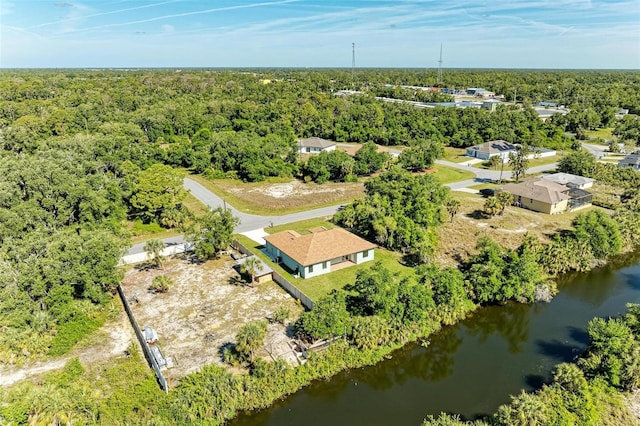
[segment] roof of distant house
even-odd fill
[[[577,186],[581,186],[585,184],[595,182],[595,179],[585,177],[577,175],[566,173],[556,173],[552,174],[546,174],[541,177],[544,179],[552,181],[562,185],[566,185],[571,184]]]
[[[300,140],[300,147],[311,147],[324,149],[325,148],[336,145],[336,143],[317,137],[311,137],[306,139]]]
[[[492,153],[499,153],[516,150],[516,145],[503,140],[495,140],[493,141],[485,142],[485,143],[471,147],[470,149],[473,149],[477,151]]]
[[[551,204],[555,204],[559,202],[570,198],[566,192],[570,189],[565,186],[548,180],[531,180],[515,184],[507,184],[502,187],[502,189],[515,195]]]
[[[628,155],[627,155],[622,159],[619,161],[618,165],[620,165],[625,166],[623,165],[631,166],[640,165],[640,153],[633,153]]]
[[[291,230],[281,232],[266,236],[264,239],[301,265],[306,266],[371,249],[377,246],[341,228],[336,228],[328,230],[324,228],[315,228],[311,233],[303,235]]]

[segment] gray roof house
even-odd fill
[[[298,145],[300,154],[301,153],[316,154],[325,151],[332,151],[336,149],[336,143],[317,137],[310,137],[310,138],[299,140]]]
[[[640,171],[640,152],[635,152],[637,153],[630,154],[626,156],[618,162],[618,167],[630,167],[634,169],[635,170]]]
[[[515,152],[516,148],[516,145],[503,140],[494,140],[470,147],[466,148],[466,156],[486,160],[494,156],[500,156],[504,159],[508,158],[509,152]]]
[[[585,189],[593,186],[595,179],[585,177],[577,175],[566,173],[556,173],[552,174],[546,174],[541,177],[543,179],[555,182],[559,184],[564,185],[570,188]]]

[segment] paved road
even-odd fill
[[[445,185],[452,189],[459,189],[468,187],[474,185],[496,181],[500,179],[500,170],[490,170],[478,168],[472,166],[441,160],[436,160],[437,164],[471,172],[477,176],[473,179],[450,183]],[[527,174],[533,174],[556,169],[557,163],[543,165],[534,167],[527,170]],[[510,179],[512,176],[512,171],[502,171],[502,179]]]
[[[233,215],[240,219],[240,223],[235,229],[235,233],[240,233],[267,227],[271,225],[280,225],[314,218],[325,217],[330,217],[337,211],[340,205],[333,206],[315,209],[279,216],[262,216],[249,214],[241,212],[207,189],[195,181],[187,178],[184,178],[184,187],[190,191],[196,198],[206,205],[211,208],[225,207],[232,211]],[[183,236],[177,236],[171,238],[163,239],[165,245],[170,246],[181,244],[185,242]],[[143,253],[144,243],[140,243],[131,247],[127,254],[130,255]]]
[[[240,233],[268,227],[272,225],[280,225],[320,217],[331,217],[338,209],[340,205],[315,209],[279,216],[262,216],[249,214],[241,212],[195,181],[185,177],[184,185],[195,197],[210,208],[226,207],[232,211],[233,215],[240,219],[240,224],[235,228],[235,232]],[[461,189],[470,186],[500,180],[500,171],[482,169],[438,159],[435,163],[458,169],[469,171],[477,176],[473,179],[452,183],[445,185],[452,189]],[[164,239],[165,246],[172,247],[182,245],[185,241],[183,236],[178,236]],[[528,170],[527,173],[536,173],[556,169],[557,163],[534,167]],[[127,255],[134,255],[143,253],[144,242],[132,246],[128,251]],[[511,178],[511,171],[504,171],[502,175],[503,180]]]
[[[589,144],[582,142],[582,146],[592,154],[594,155],[596,159],[600,159],[606,155],[606,151],[608,151],[608,147],[603,146],[601,145]]]

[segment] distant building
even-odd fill
[[[542,107],[550,107],[555,108],[557,107],[557,103],[553,102],[543,102],[545,101],[537,103],[537,106]]]
[[[518,145],[502,140],[494,140],[470,147],[466,148],[466,156],[486,160],[494,156],[500,156],[504,162],[508,160],[510,153],[515,153]],[[529,147],[530,151],[531,151],[527,157],[529,159],[549,157],[556,155],[556,151],[548,149],[535,147]]]
[[[301,140],[299,142],[299,153],[317,154],[324,151],[332,151],[336,149],[336,145],[334,142],[328,141],[324,139],[316,137],[312,137],[307,139]]]
[[[500,156],[505,161],[508,159],[509,153],[516,151],[516,145],[503,140],[494,140],[478,145],[466,148],[466,156],[486,160],[494,156]]]
[[[466,91],[467,94],[470,95],[477,97],[486,98],[491,98],[495,96],[494,92],[487,91],[486,89],[482,88],[468,88]]]
[[[638,152],[631,154],[627,155],[622,159],[618,162],[618,167],[629,167],[637,171],[640,171],[640,152]]]
[[[540,106],[536,106],[534,109],[538,115],[539,118],[543,121],[545,121],[552,117],[554,114],[558,114],[565,115],[570,111],[561,107],[557,108],[546,107]]]
[[[592,187],[595,179],[585,177],[577,175],[566,173],[555,173],[553,174],[546,174],[541,176],[541,178],[547,180],[555,182],[559,184],[564,185],[570,188],[585,189]]]
[[[498,105],[502,104],[502,102],[496,99],[488,99],[482,102],[482,108],[487,109],[491,111],[495,111],[496,110]]]

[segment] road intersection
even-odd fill
[[[235,233],[246,233],[256,235],[260,233],[264,228],[316,218],[333,216],[339,209],[340,205],[318,208],[285,215],[262,216],[244,213],[235,208],[194,180],[185,177],[184,186],[192,195],[209,208],[227,208],[241,221],[235,229]],[[500,177],[500,171],[482,169],[469,165],[441,160],[436,160],[437,164],[457,169],[469,171],[475,174],[475,178],[447,184],[452,190],[469,192],[468,187],[479,184],[498,181]],[[162,239],[166,247],[164,254],[169,255],[183,252],[187,249],[183,235]],[[136,263],[146,260],[144,248],[145,243],[140,243],[132,246],[123,258],[123,263]],[[527,169],[528,174],[538,173],[555,169],[558,163],[552,163]],[[501,173],[503,179],[511,179],[512,171],[505,171]]]

